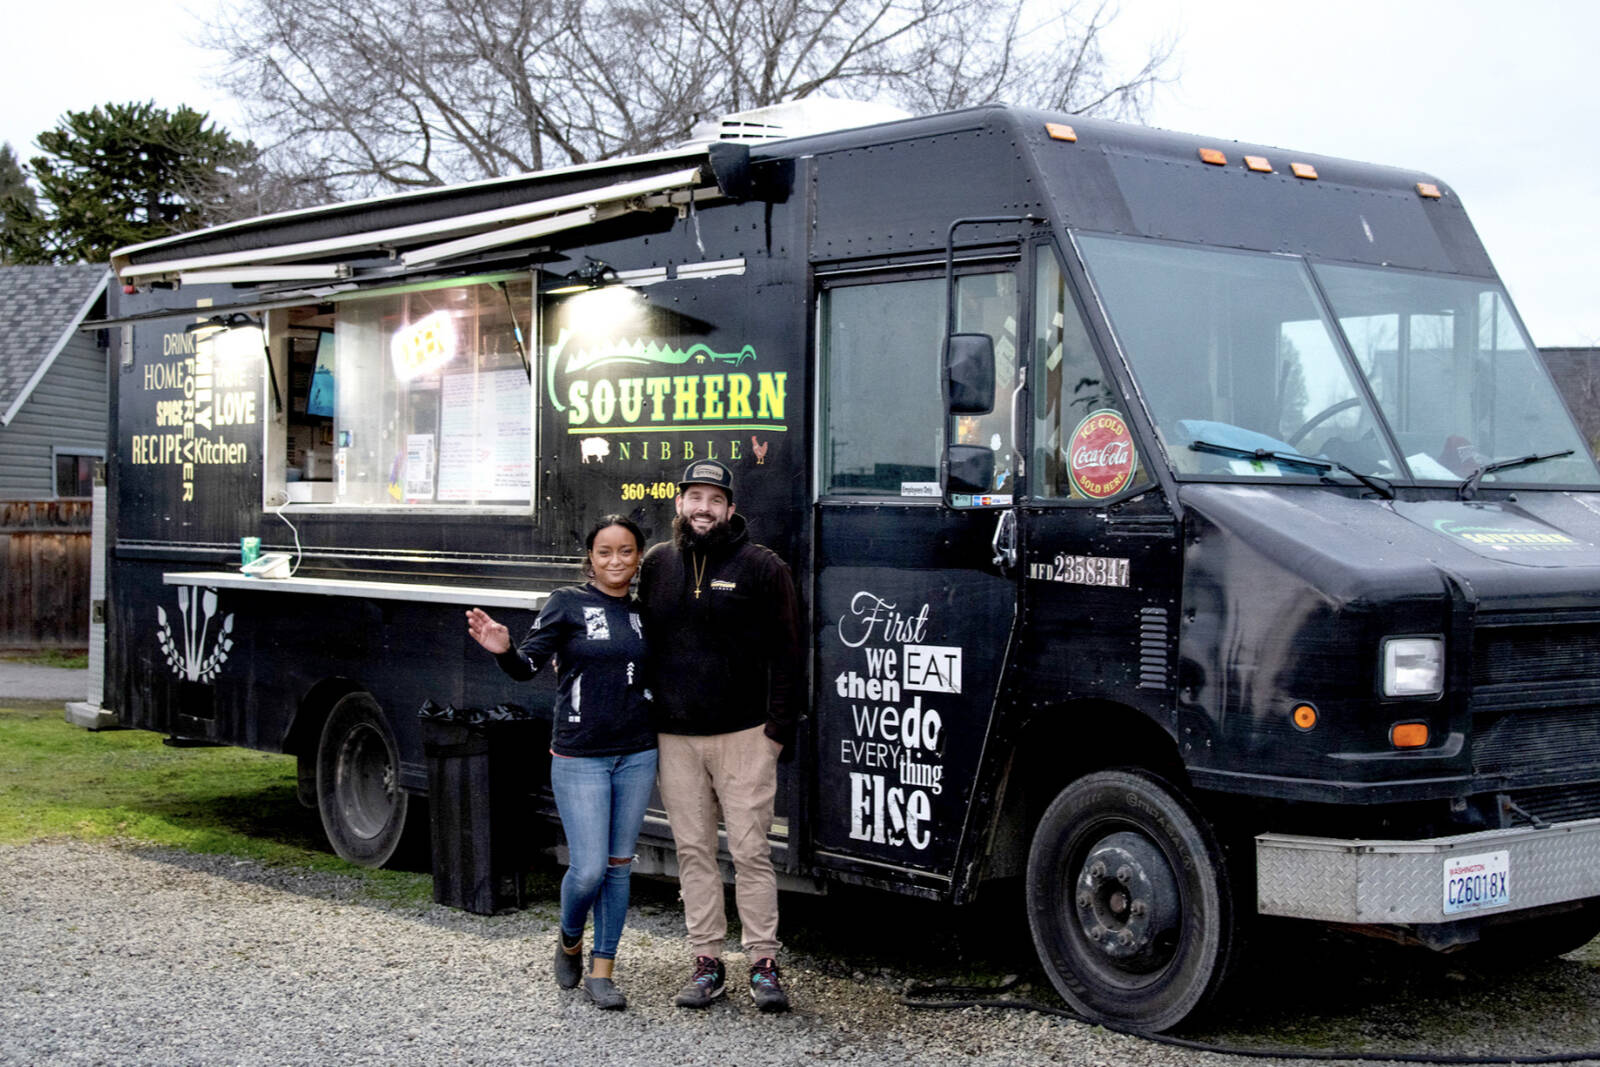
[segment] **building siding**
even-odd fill
[[[103,454],[106,448],[107,422],[107,350],[99,347],[94,333],[75,333],[9,425],[0,429],[0,500],[45,500],[54,498],[54,452],[59,451]]]

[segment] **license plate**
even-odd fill
[[[1509,884],[1509,854],[1506,850],[1490,853],[1467,856],[1446,855],[1443,865],[1443,912],[1448,915],[1504,906],[1510,903]]]

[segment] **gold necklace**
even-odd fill
[[[697,600],[701,594],[701,585],[705,568],[705,559],[692,555],[694,561],[695,575],[694,595]]]

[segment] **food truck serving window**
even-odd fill
[[[531,347],[531,280],[520,276],[471,284],[422,287],[343,299],[332,307],[287,313],[280,320],[288,337],[289,405],[284,453],[286,494],[292,500],[360,507],[479,505],[526,506],[531,500],[535,409],[527,360]]]

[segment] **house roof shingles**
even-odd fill
[[[86,309],[86,305],[98,292],[109,276],[107,267],[89,264],[0,267],[0,416],[12,410],[44,363],[53,358]]]

